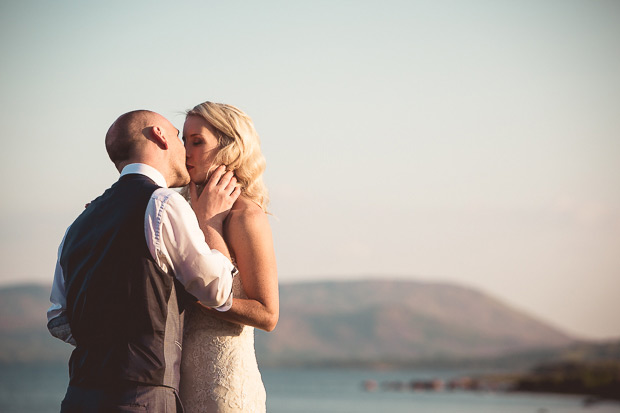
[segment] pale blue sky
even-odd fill
[[[451,281],[480,288],[563,329],[586,338],[620,337],[620,165],[620,1],[359,1],[201,2],[108,1],[97,4],[74,1],[1,1],[0,6],[0,111],[2,131],[1,171],[7,182],[0,208],[1,284],[23,281],[51,282],[57,246],[66,228],[83,207],[117,178],[103,146],[104,132],[119,114],[141,107],[158,111],[181,129],[184,110],[205,100],[234,104],[251,115],[260,134],[268,164],[266,180],[272,195],[273,226],[281,282],[385,276],[433,281]]]

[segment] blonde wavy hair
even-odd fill
[[[263,174],[266,167],[266,162],[260,148],[260,139],[249,116],[239,109],[231,105],[211,102],[207,101],[196,106],[186,112],[186,117],[197,116],[207,121],[215,130],[215,134],[219,144],[219,150],[209,171],[208,176],[218,165],[226,165],[228,170],[234,171],[237,182],[241,188],[242,194],[260,206],[266,212],[269,201],[268,192],[263,180]]]

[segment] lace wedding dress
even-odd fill
[[[239,412],[250,413],[257,412],[262,413],[266,411],[266,395],[256,360],[254,346],[254,328],[224,321],[201,309],[197,306],[191,306],[186,310],[181,369],[180,398],[186,413],[218,413]],[[236,276],[233,281],[233,297],[246,298],[240,277]]]

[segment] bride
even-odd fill
[[[221,165],[234,172],[242,191],[224,223],[224,237],[232,259],[239,271],[233,282],[233,305],[226,313],[196,305],[188,307],[185,318],[185,328],[181,367],[180,397],[186,413],[203,412],[213,413],[232,412],[266,412],[266,395],[254,352],[254,327],[270,332],[275,328],[279,315],[277,271],[271,232],[266,213],[268,198],[262,175],[265,168],[265,161],[260,149],[259,138],[249,117],[234,106],[209,102],[205,102],[188,111],[183,130],[183,138],[186,150],[186,163],[191,179],[190,186],[183,191],[190,199],[198,195],[214,169]]]

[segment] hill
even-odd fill
[[[49,297],[51,287],[39,285],[19,285],[0,289],[0,362],[25,362],[34,361],[39,362],[68,361],[72,347],[51,336],[46,327],[46,310],[50,306]]]
[[[387,362],[396,364],[426,361],[486,359],[541,349],[565,347],[574,341],[571,337],[476,290],[456,285],[405,281],[357,281],[290,284],[280,285],[281,315],[279,325],[273,333],[257,331],[256,346],[260,365],[280,365],[330,363],[349,364]],[[0,361],[67,361],[71,347],[51,337],[47,331],[45,312],[49,304],[49,287],[38,285],[20,285],[0,289]]]
[[[426,360],[459,360],[491,358],[538,349],[563,347],[574,341],[571,337],[477,290],[456,285],[407,281],[381,281],[327,282],[280,285],[281,317],[276,330],[271,333],[257,332],[256,348],[261,363],[274,364],[330,362],[355,364],[373,362],[418,362]]]

